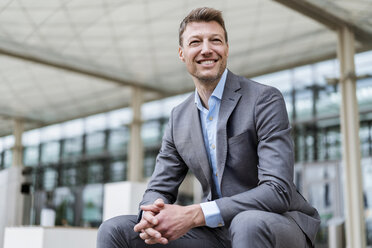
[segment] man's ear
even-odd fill
[[[179,57],[180,60],[184,62],[185,62],[183,51],[181,46],[180,46],[178,51]]]

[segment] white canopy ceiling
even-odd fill
[[[24,119],[26,130],[128,106],[131,93],[131,86],[144,88],[146,101],[193,90],[193,84],[183,64],[178,58],[178,26],[183,17],[192,9],[203,6],[209,6],[222,10],[228,31],[230,49],[228,66],[233,72],[250,77],[336,57],[337,38],[335,30],[342,25],[350,26],[355,33],[357,50],[362,51],[372,49],[372,0],[228,0],[201,1],[197,0],[73,0],[11,0],[0,2],[0,136],[12,134],[13,119]]]

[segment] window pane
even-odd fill
[[[142,132],[141,134],[143,141],[145,147],[158,146],[160,146],[161,141],[160,127],[160,123],[157,121],[153,121],[143,124],[142,128]]]
[[[74,225],[74,208],[75,198],[73,194],[69,188],[63,187],[64,188],[59,188],[55,189],[54,194],[54,204],[56,211],[56,225]]]
[[[72,139],[67,139],[64,141],[63,148],[63,152],[62,157],[65,158],[73,157],[78,156],[82,154],[82,145],[83,139],[80,137]]]
[[[110,132],[110,136],[109,140],[108,149],[112,152],[117,152],[126,153],[127,146],[128,142],[129,134],[128,130],[125,128],[120,129],[113,130]]]
[[[59,142],[47,142],[49,143],[44,143],[42,146],[42,153],[41,162],[44,163],[54,163],[58,162],[59,158],[60,144]]]
[[[341,139],[340,130],[338,129],[334,129],[329,131],[327,137],[329,153],[329,160],[333,160],[340,159],[341,157]]]
[[[8,150],[4,151],[4,168],[7,168],[11,166],[12,164],[12,152],[11,150]]]
[[[103,132],[97,132],[99,133],[94,133],[87,135],[86,140],[86,148],[87,154],[95,154],[103,152],[105,139],[105,136]]]
[[[87,183],[99,183],[103,182],[103,165],[100,163],[91,163],[88,168],[88,172]]]
[[[38,164],[39,152],[38,146],[29,146],[31,147],[26,147],[24,150],[24,165],[27,166],[35,166]]]
[[[366,122],[364,125],[362,122],[359,131],[359,133],[361,145],[360,150],[361,148],[362,157],[366,157],[369,156],[370,150],[370,146],[369,142],[370,137],[369,136],[369,132],[370,132],[368,124]]]
[[[75,168],[70,168],[62,171],[62,184],[66,186],[72,186],[76,184],[76,179],[77,173]]]
[[[87,117],[86,116],[85,122],[86,120],[85,126],[86,132],[90,133],[95,131],[102,130],[106,129],[106,122],[107,124],[106,117],[106,113],[102,113],[104,114],[99,114]]]
[[[342,196],[339,188],[341,183],[338,169],[340,165],[335,163],[329,164],[318,164],[306,165],[305,170],[304,186],[303,188],[307,201],[318,210],[321,220],[321,225],[317,237],[317,243],[327,244],[328,230],[327,224],[328,220],[334,217],[342,216]]]
[[[125,181],[126,179],[127,165],[126,164],[124,161],[116,161],[110,164],[110,181],[114,182],[119,181]]]
[[[58,176],[56,171],[52,169],[49,169],[44,172],[43,183],[43,188],[48,191],[49,191],[55,188],[57,183],[57,176]]]
[[[312,115],[312,102],[313,104],[312,97],[312,92],[309,90],[300,90],[296,92],[296,114],[297,120],[307,120],[311,119]]]
[[[152,154],[149,154],[145,156],[144,161],[144,177],[146,178],[151,177],[152,174],[154,170],[156,158],[156,155]]]
[[[319,91],[319,99],[317,99],[316,104],[316,108],[317,116],[323,116],[338,115],[340,111],[340,93],[335,91],[335,90],[332,86],[328,86],[322,90]]]
[[[103,188],[102,184],[91,184],[93,185],[88,185],[84,188],[83,193],[83,225],[87,227],[98,227],[102,221],[103,196]]]
[[[363,189],[363,195],[365,210],[366,227],[367,231],[367,245],[372,245],[372,179],[371,181],[372,175],[372,159],[370,158],[366,158],[362,159],[362,172],[364,185]]]

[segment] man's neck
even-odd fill
[[[199,80],[194,80],[194,83],[197,89],[198,94],[201,100],[203,106],[207,109],[209,109],[208,101],[213,92],[217,85],[220,80],[220,78],[214,82],[199,82]]]

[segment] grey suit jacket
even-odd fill
[[[250,210],[259,210],[279,213],[294,219],[307,236],[313,242],[320,223],[318,213],[315,208],[311,207],[297,191],[293,183],[293,145],[290,133],[290,127],[283,97],[277,89],[257,83],[234,74],[229,71],[227,77],[221,104],[217,126],[217,156],[218,178],[223,198],[215,199],[225,223],[229,225],[234,216],[243,211]],[[205,200],[214,200],[211,171],[204,144],[198,110],[194,102],[194,94],[182,103],[173,109],[168,125],[163,138],[161,149],[157,157],[155,169],[141,204],[151,204],[158,198],[162,198],[167,203],[175,203],[179,186],[190,169],[201,184]]]

